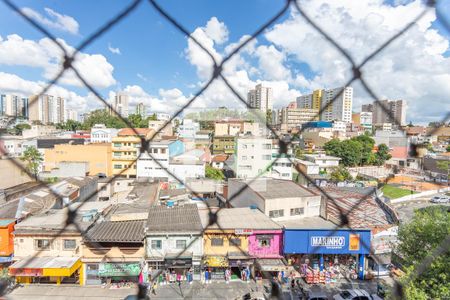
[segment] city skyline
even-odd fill
[[[144,24],[144,17],[153,16],[155,21],[150,25],[156,32],[143,39],[144,46],[153,38],[161,41],[168,33],[175,38],[167,46],[173,50],[161,53],[160,45],[151,51],[154,57],[137,53],[128,39],[115,33],[102,39],[80,54],[80,60],[91,68],[91,72],[81,71],[108,101],[114,98],[116,91],[127,91],[130,95],[130,108],[141,102],[154,112],[172,112],[186,102],[205,82],[210,74],[210,64],[204,53],[190,41],[180,35],[148,8],[139,8],[136,24]],[[322,47],[330,56],[329,62],[318,61],[320,53],[315,53],[305,40],[294,43],[282,39],[291,29],[316,35],[292,10],[265,33],[247,46],[225,69],[225,74],[244,99],[248,90],[260,83],[273,89],[274,108],[281,108],[298,97],[319,88],[327,89],[344,85],[347,74],[344,61],[326,42],[319,38],[316,47]],[[425,61],[433,72],[427,77],[408,76],[409,81],[399,81],[400,71],[390,69],[391,77],[382,79],[370,74],[379,73],[369,64],[366,74],[371,85],[382,99],[406,99],[409,105],[408,122],[432,122],[437,114],[448,109],[446,100],[449,93],[446,89],[435,89],[433,84],[440,81],[450,60],[448,56],[448,36],[435,21],[435,15],[432,10],[425,18],[405,34],[405,38],[428,46],[418,46],[418,63]],[[11,22],[6,26],[0,26],[0,65],[1,91],[5,93],[24,92],[35,94],[39,92],[43,82],[51,77],[58,68],[58,51],[44,51],[48,46],[53,49],[49,40],[37,35],[5,8],[0,14],[2,22]],[[373,33],[374,45],[379,44],[384,36],[388,36],[403,25],[395,21],[396,15],[413,16],[424,7],[417,0],[400,5],[371,1],[361,4],[367,12],[362,15],[355,12],[362,7],[321,1],[316,4],[305,3],[305,9],[314,14],[324,5],[330,8],[327,14],[318,18],[325,29],[329,29],[329,21],[339,18],[341,13],[347,13],[355,28],[365,26],[365,30]],[[229,11],[219,12],[203,2],[204,6],[197,21],[187,20],[191,33],[200,41],[211,45],[210,51],[219,59],[223,57],[259,25],[254,21],[242,27],[241,21],[234,21]],[[25,3],[23,8],[25,12],[43,22],[61,39],[69,50],[88,34],[87,28],[95,28],[96,23],[88,20],[74,6],[60,4],[45,10],[46,3]],[[63,77],[59,86],[54,88],[54,93],[67,99],[68,108],[86,111],[103,105],[89,93],[70,74]],[[243,106],[222,83],[214,83],[193,105],[198,108],[226,106],[239,108]],[[379,63],[384,64],[393,59],[403,67],[410,67],[401,59],[404,50],[398,42],[389,47],[389,55],[380,54]],[[358,84],[354,84],[354,108],[372,101]],[[346,35],[339,29],[344,25],[340,24],[335,28],[342,41],[353,38],[363,43],[368,39],[357,30]],[[273,11],[281,7],[282,2],[273,2],[254,11],[262,18],[268,16],[269,7]],[[5,56],[9,52],[19,48],[24,56],[35,52],[35,60],[15,60],[13,55]],[[353,54],[358,58],[370,53],[369,47],[358,47]],[[178,18],[182,7],[174,7],[173,3],[167,3]],[[128,21],[124,21],[122,30],[137,30]],[[105,18],[113,16],[112,6],[103,12]],[[381,29],[373,27],[377,22],[384,25],[383,32],[375,33]],[[427,99],[431,99],[437,105],[425,105]],[[65,18],[56,18],[48,11],[52,11]],[[161,68],[160,62],[166,60],[166,68]],[[242,9],[247,9],[249,4],[242,4]],[[332,61],[340,63],[331,68]],[[70,20],[63,24],[68,28],[62,28],[63,20]],[[435,34],[435,39],[431,40],[430,34]],[[407,69],[412,75],[414,69]]]

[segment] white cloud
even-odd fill
[[[291,73],[284,65],[286,58],[284,53],[278,50],[272,45],[268,46],[262,45],[256,49],[256,55],[259,60],[259,68],[263,73],[265,78],[273,80],[282,80],[291,81]]]
[[[117,47],[115,48],[110,45],[112,44],[108,44],[108,49],[111,53],[120,55],[121,53],[120,49]]]
[[[38,12],[28,7],[25,7],[21,9],[24,14],[38,22],[48,27],[73,34],[78,34],[79,30],[79,24],[73,17],[66,15],[61,14],[49,8],[45,8],[45,12],[47,13],[48,17],[42,15]]]
[[[148,78],[143,75],[139,73],[137,73],[136,76],[142,80],[146,82],[150,81],[148,79]]]
[[[43,77],[49,80],[54,78],[61,68],[61,63],[62,51],[48,38],[44,38],[38,41],[24,39],[17,34],[7,35],[6,39],[0,38],[0,64],[9,65],[17,65],[41,68],[43,69]],[[114,68],[102,54],[89,54],[81,52],[77,54],[74,65],[84,78],[93,86],[99,88],[105,88],[117,83],[112,74]],[[59,83],[75,86],[82,86],[82,84],[75,75],[73,71],[68,70],[60,80]],[[57,39],[70,55],[76,50],[67,44],[63,39]]]
[[[217,18],[216,17],[212,17],[207,23],[205,28],[204,26],[204,30],[205,32],[216,44],[221,44],[227,41],[229,33],[227,28],[223,22],[219,22]]]

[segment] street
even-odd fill
[[[397,212],[401,221],[404,222],[410,221],[414,215],[415,210],[431,206],[435,206],[442,205],[450,206],[450,204],[440,204],[432,203],[431,204],[430,199],[434,196],[439,194],[433,194],[435,195],[428,196],[421,198],[414,199],[412,200],[394,204],[391,204],[392,206]]]
[[[245,283],[240,281],[227,283],[223,282],[215,282],[208,284],[204,284],[200,282],[195,282],[191,284],[183,283],[179,286],[176,284],[162,285],[157,288],[156,295],[149,292],[150,299],[241,299],[246,293],[251,293],[252,297],[270,297],[270,284],[267,280],[261,285],[254,282]],[[59,286],[53,285],[28,285],[17,288],[4,299],[19,300],[42,300],[50,298],[56,300],[103,299],[135,299],[133,296],[137,294],[137,289],[129,288],[113,289],[105,288],[98,286],[89,286],[63,285]],[[362,281],[357,280],[350,282],[343,281],[335,284],[306,286],[305,290],[320,291],[325,292],[330,298],[342,289],[351,289],[362,288],[372,293],[376,293],[376,281]],[[290,285],[283,285],[281,292],[281,298],[286,300],[293,299],[300,299],[301,295],[297,287],[294,292],[290,292]]]

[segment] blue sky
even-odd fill
[[[112,92],[125,89],[133,96],[133,104],[143,100],[153,110],[172,110],[186,101],[205,81],[208,64],[199,49],[188,43],[187,39],[155,11],[148,2],[143,1],[136,10],[115,27],[82,51],[86,61],[96,66],[84,65],[84,74],[91,74],[97,88],[106,99]],[[255,84],[260,81],[274,89],[276,108],[285,105],[299,95],[315,88],[340,86],[349,78],[348,63],[297,15],[289,12],[263,34],[231,64],[226,74],[242,95]],[[449,34],[434,21],[434,13],[427,17],[402,40],[395,43],[367,66],[368,80],[382,98],[407,99],[410,108],[408,120],[431,120],[448,107],[449,88],[437,86],[446,82],[450,65],[448,41]],[[419,1],[384,1],[378,0],[356,1],[344,0],[339,3],[329,0],[302,2],[306,10],[359,61],[423,9]],[[264,0],[242,1],[170,1],[161,4],[167,11],[204,42],[209,44],[220,60],[229,50],[230,44],[238,42],[243,36],[253,32],[284,5],[284,1]],[[42,35],[0,1],[0,70],[3,80],[0,91],[28,93],[47,80],[55,69],[57,57],[47,47]],[[75,47],[126,5],[123,1],[15,1],[16,5],[41,16],[53,24],[43,24],[54,34],[68,45]],[[95,108],[93,97],[73,80],[68,78],[59,84],[59,93],[66,93],[72,108],[83,110]],[[216,84],[198,101],[199,108],[228,104],[233,96],[222,85]],[[360,85],[355,84],[354,110],[358,112],[361,103],[371,101]],[[65,15],[72,20],[68,23],[56,24],[56,16]],[[424,61],[433,78],[426,79],[420,67]],[[414,52],[406,51],[401,43],[414,45]],[[14,57],[15,47],[24,52],[22,57]],[[7,37],[14,34],[20,36],[11,43]],[[432,100],[436,105],[431,106],[423,103]],[[411,53],[410,61],[405,57],[405,53]],[[36,60],[30,58],[34,52]]]

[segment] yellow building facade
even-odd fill
[[[312,107],[310,108],[319,110],[321,109],[321,105],[323,93],[323,90],[320,89],[318,90],[313,91],[312,98]]]
[[[113,176],[116,176],[130,178],[135,178],[136,176],[137,157],[139,156],[141,144],[141,139],[137,136],[117,136],[112,139],[112,172]]]
[[[98,144],[75,145],[67,144],[54,145],[56,146],[52,149],[46,149],[44,155],[44,171],[50,171],[58,166],[59,162],[89,162],[89,175],[96,175],[103,172],[107,176],[112,176],[111,153],[112,155],[111,144],[107,143],[100,143]]]

